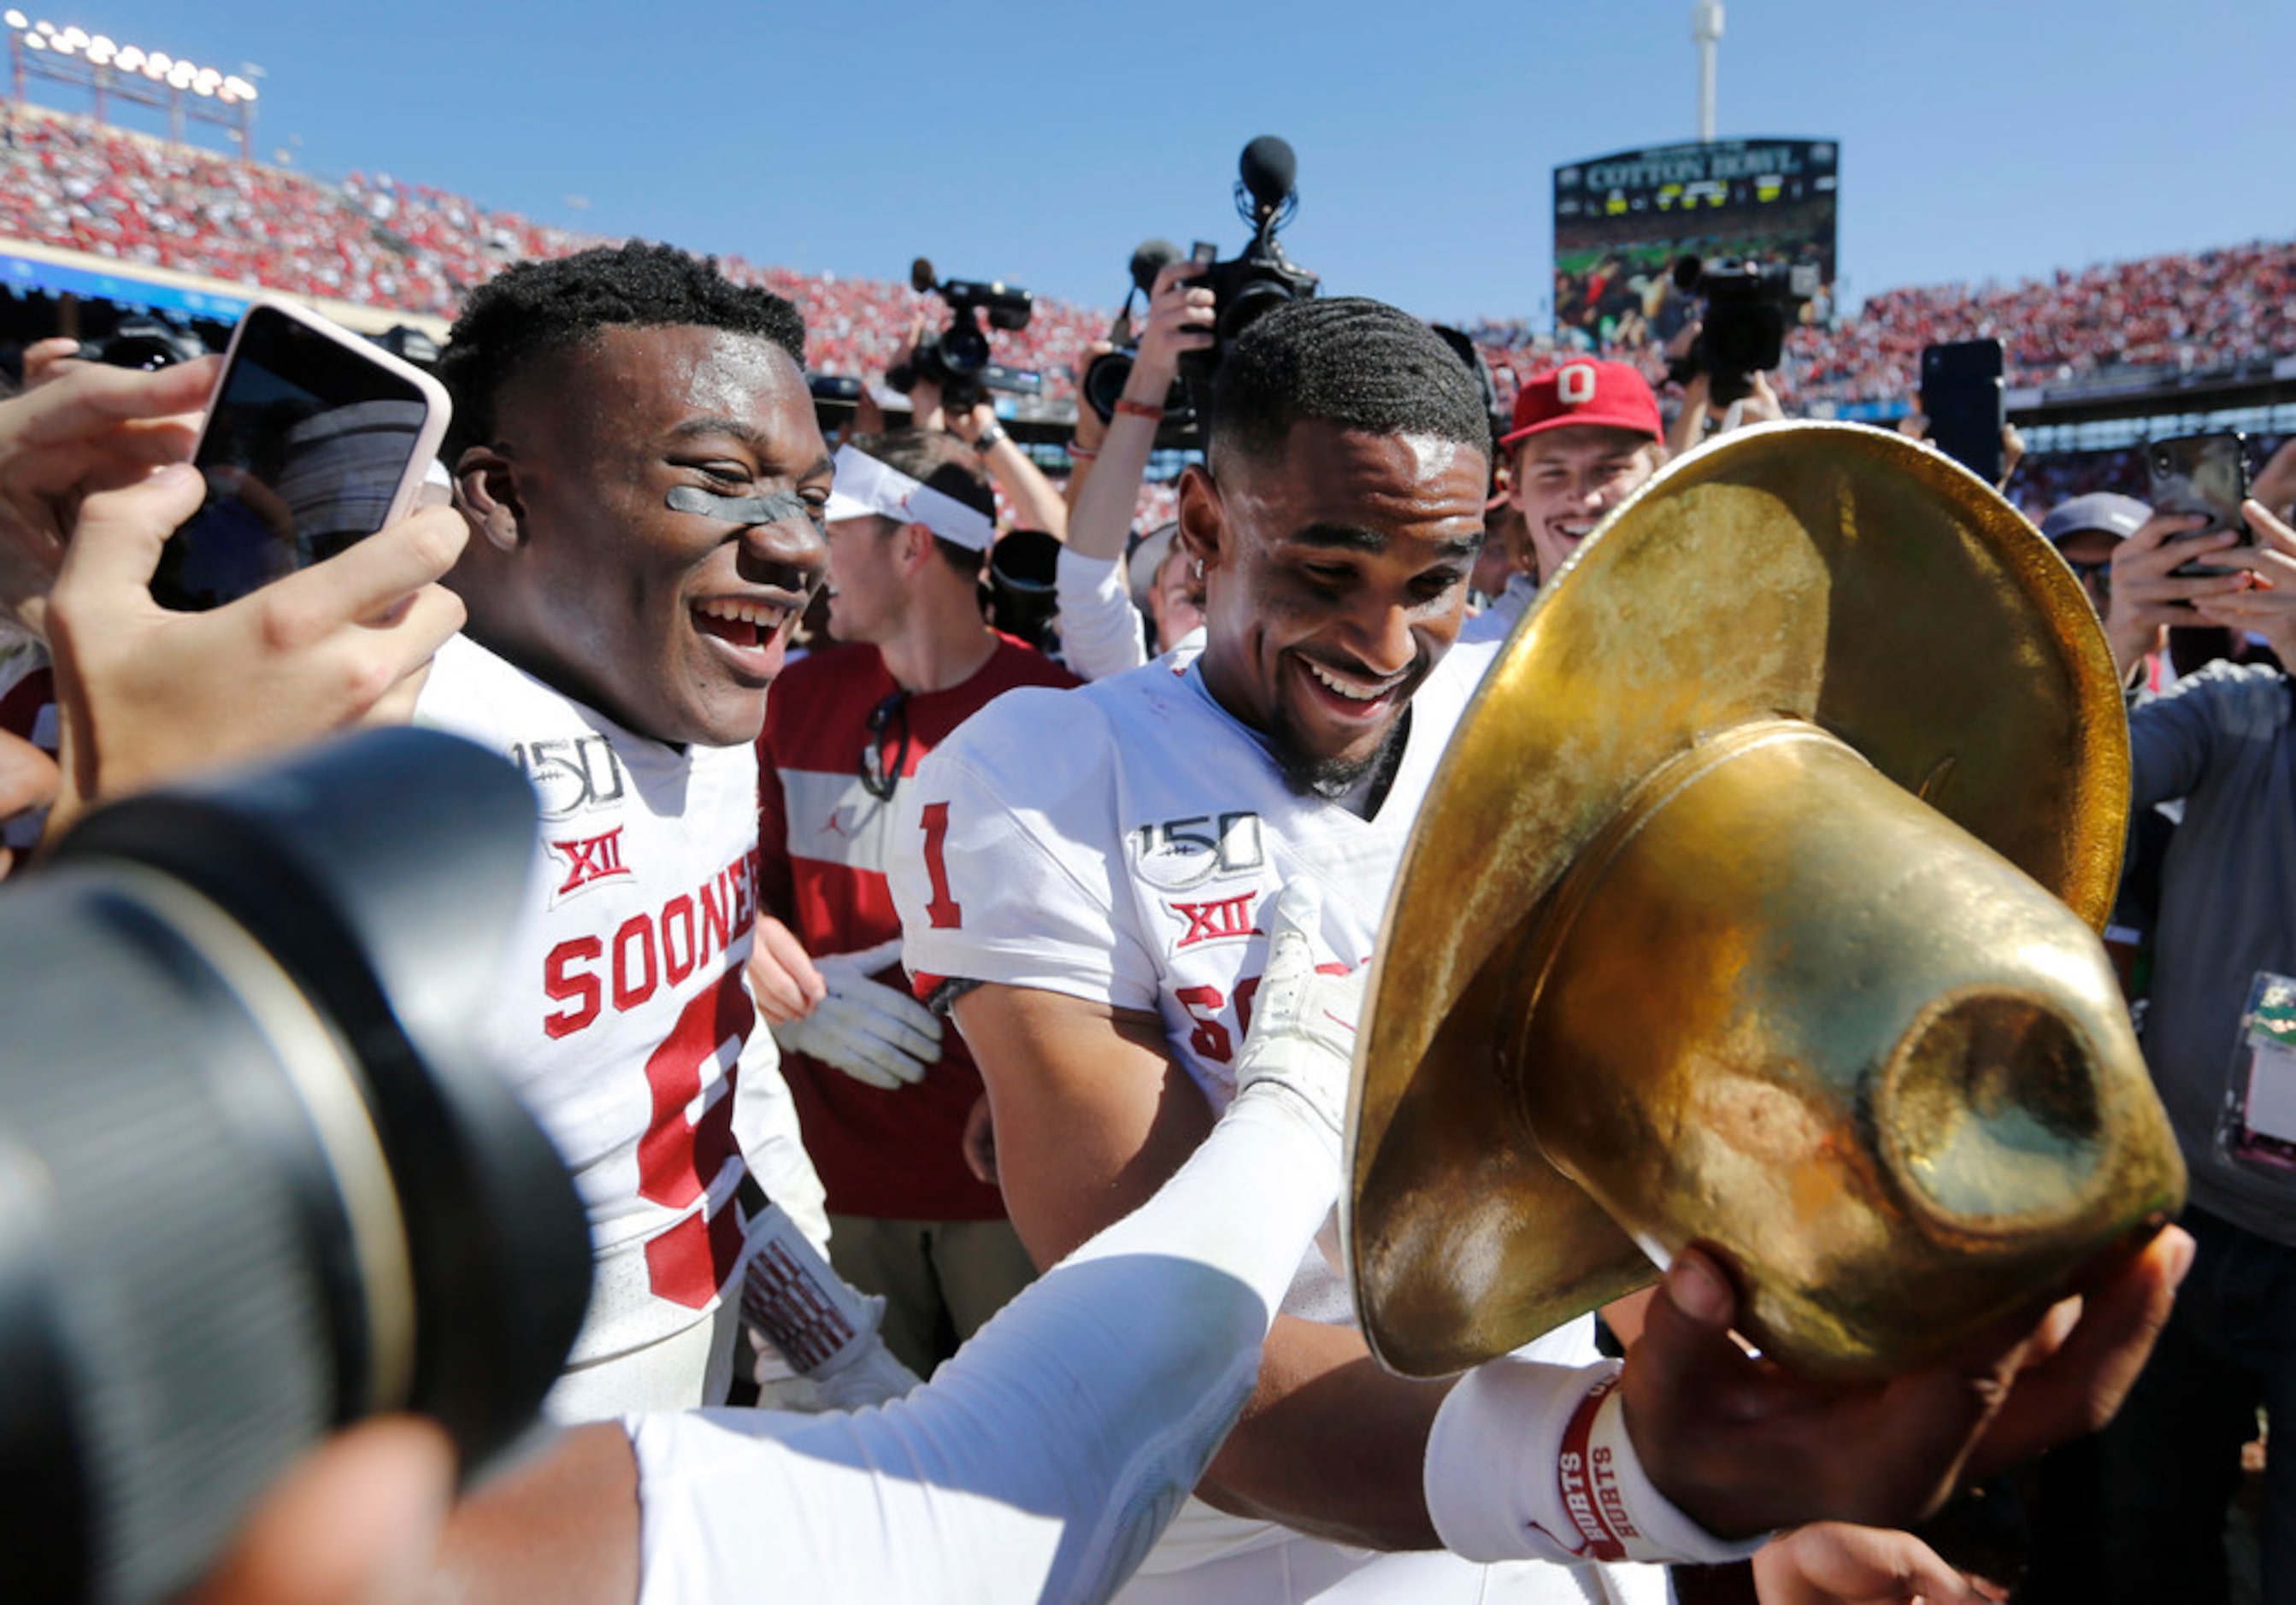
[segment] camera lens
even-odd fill
[[[1134,352],[1120,350],[1103,353],[1086,365],[1079,388],[1085,401],[1103,422],[1111,421],[1134,364]]]
[[[940,338],[940,354],[942,361],[951,373],[977,373],[989,360],[989,347],[986,334],[975,326],[961,324],[947,331]]]
[[[174,1593],[206,1567],[257,1494],[326,1431],[375,1411],[415,1409],[439,1418],[471,1462],[498,1450],[529,1424],[578,1328],[590,1278],[586,1221],[551,1144],[482,1061],[474,1026],[492,989],[533,850],[531,790],[500,759],[454,737],[401,729],[313,749],[285,764],[129,800],[89,816],[45,868],[0,893],[0,971],[8,975],[10,1028],[0,1046],[0,1598],[136,1601]]]

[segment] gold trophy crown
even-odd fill
[[[1669,467],[1604,520],[1521,623],[1453,737],[1391,894],[1355,1071],[1345,1226],[1362,1323],[1376,1355],[1404,1374],[1440,1375],[1488,1359],[1640,1285],[1691,1241],[1718,1249],[1742,1282],[1742,1327],[1770,1354],[1817,1375],[1878,1376],[1917,1363],[2068,1284],[2087,1263],[2181,1204],[2185,1173],[2095,933],[2114,893],[2128,803],[2128,742],[2116,672],[2079,584],[2021,515],[1963,469],[1900,437],[1851,424],[1785,423],[1742,430]]]

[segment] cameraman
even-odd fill
[[[1069,510],[1061,492],[1011,437],[991,405],[976,392],[952,404],[939,383],[916,372],[915,349],[924,332],[921,323],[913,331],[905,364],[913,373],[909,389],[912,426],[921,431],[952,433],[973,450],[988,476],[1004,493],[1019,529],[1042,529],[1062,540],[1067,538]]]
[[[2248,533],[2204,529],[2201,516],[2158,512],[2112,548],[2105,632],[2129,692],[2130,778],[2136,809],[2180,800],[2183,818],[2161,863],[2150,999],[2141,1045],[2191,1173],[2190,1200],[2182,1224],[2198,1242],[2191,1278],[2124,1412],[2101,1436],[2104,1600],[2226,1600],[2226,1519],[2261,1408],[2269,1426],[2259,1530],[2265,1601],[2296,1598],[2296,1191],[2285,1169],[2238,1158],[2248,1134],[2233,1128],[2248,1071],[2250,992],[2261,976],[2296,977],[2296,692],[2279,667],[2216,661],[2156,696],[2142,692],[2146,659],[2165,629],[2199,625],[2262,636],[2283,663],[2296,663],[2296,530],[2253,499],[2242,508]],[[2178,574],[2194,559],[2222,571]]]
[[[1214,344],[1215,293],[1199,283],[1201,266],[1184,260],[1168,263],[1159,272],[1151,287],[1148,315],[1122,396],[1097,445],[1071,449],[1079,461],[1069,489],[1073,502],[1057,577],[1063,646],[1071,668],[1089,681],[1139,667],[1148,657],[1141,618],[1128,585],[1125,545],[1140,489],[1183,352],[1209,349]]]

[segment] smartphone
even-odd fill
[[[2249,492],[2247,438],[2240,432],[2223,432],[2173,437],[2149,443],[2144,449],[2151,502],[2155,513],[2205,514],[2210,522],[2174,538],[2187,539],[2225,529],[2248,534],[2240,509]],[[2171,570],[2177,577],[2243,573],[2241,569],[2194,561]]]
[[[2004,471],[2002,438],[2005,419],[2004,348],[1997,339],[1927,345],[1921,357],[1921,402],[1928,421],[1927,437],[1945,454],[1991,485],[1998,485]]]
[[[291,572],[324,560],[413,511],[444,436],[451,409],[447,394],[431,376],[329,321],[291,303],[265,298],[255,301],[234,331],[193,458],[207,484],[202,507],[166,544],[151,589],[162,606],[189,612],[218,607]]]

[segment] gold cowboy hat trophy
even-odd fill
[[[1695,1241],[1720,1250],[1742,1282],[1742,1328],[1767,1352],[1810,1373],[1852,1379],[1903,1370],[2067,1284],[2084,1265],[2181,1206],[2185,1173],[2095,932],[2113,897],[2128,804],[2128,761],[2118,676],[2087,599],[2071,573],[2014,509],[1958,465],[1898,436],[1852,424],[1783,423],[1741,430],[1674,463],[1604,520],[1520,624],[1451,741],[1393,889],[1356,1061],[1345,1229],[1364,1331],[1391,1369],[1423,1377],[1465,1369],[1654,1279],[1658,1263]]]

